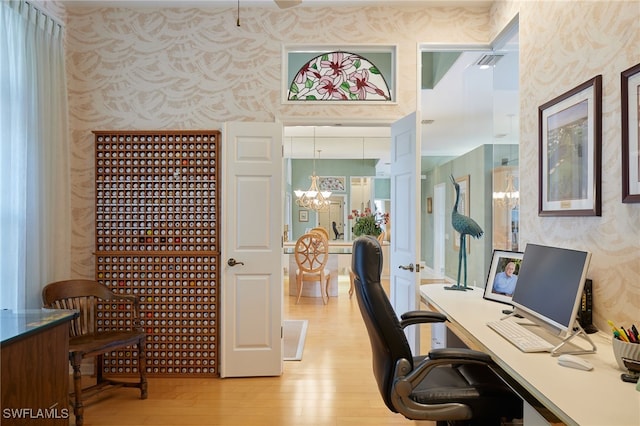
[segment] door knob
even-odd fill
[[[408,265],[401,265],[400,264],[399,269],[408,270],[412,272],[414,271],[414,265],[415,264],[411,263]]]
[[[230,258],[227,262],[228,266],[235,267],[233,266],[240,265],[244,265],[244,263],[243,262],[239,262],[234,259],[235,258]]]

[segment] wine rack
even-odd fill
[[[146,332],[146,371],[149,376],[182,377],[218,376],[218,300],[220,263],[219,248],[220,223],[219,206],[219,168],[220,133],[216,131],[94,131],[95,142],[96,210],[96,278],[117,293],[134,295],[139,298],[143,326]],[[137,353],[132,349],[128,351],[114,351],[104,355],[104,374],[132,375],[137,373]],[[99,304],[96,314],[97,327],[102,330],[112,330],[130,326],[131,322],[117,304]]]

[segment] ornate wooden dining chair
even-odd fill
[[[328,240],[329,240],[329,234],[327,230],[325,228],[321,227],[313,227],[310,232],[313,232],[321,234],[322,236]]]
[[[350,286],[348,293],[350,298],[353,296],[355,288],[355,274],[351,268],[350,266],[349,270]]]
[[[69,346],[69,359],[73,369],[74,392],[71,394],[77,426],[83,425],[84,401],[108,386],[115,387],[135,387],[140,389],[142,399],[147,399],[147,381],[145,373],[145,334],[141,326],[138,298],[134,296],[114,294],[107,286],[93,280],[68,280],[51,283],[45,286],[42,292],[44,307],[56,309],[73,309],[79,311],[79,316],[71,322]],[[111,379],[103,376],[103,354],[116,349],[132,346],[137,353],[137,369],[140,379],[136,382]],[[123,318],[123,325],[98,326],[96,319],[98,312],[97,305],[104,302],[117,306],[118,321]],[[95,357],[95,369],[96,383],[83,388],[81,381],[81,363],[83,358]]]
[[[296,282],[298,293],[296,304],[299,302],[302,292],[304,282],[319,282],[320,286],[320,291],[324,304],[328,303],[329,296],[328,291],[331,275],[330,271],[326,266],[329,256],[329,248],[328,239],[314,231],[303,235],[296,242],[294,255],[297,266],[296,275]]]

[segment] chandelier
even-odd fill
[[[514,176],[509,172],[506,179],[506,187],[504,192],[493,192],[493,199],[500,205],[512,208],[518,205],[519,201],[519,192],[515,186],[514,181]]]
[[[315,170],[315,129],[314,127],[313,142],[313,171],[310,177],[311,181],[311,185],[309,189],[305,191],[301,190],[295,190],[294,192],[297,198],[296,203],[298,206],[316,211],[320,211],[327,210],[330,204],[329,198],[331,195],[331,191],[321,191],[318,186],[318,177]],[[318,157],[320,154],[320,150],[318,150]]]

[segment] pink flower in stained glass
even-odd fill
[[[348,69],[353,66],[354,60],[352,55],[345,56],[342,52],[336,52],[332,55],[330,55],[328,60],[320,60],[320,68],[327,68],[329,72],[327,75],[334,77],[336,81],[336,85],[340,85],[340,84],[347,79]]]
[[[339,84],[335,84],[334,79],[328,76],[322,76],[319,81],[317,89],[318,93],[322,95],[323,99],[333,98],[338,99],[347,99],[346,95],[342,93],[339,87]]]
[[[358,95],[358,98],[363,99],[367,97],[366,93],[378,93],[378,88],[372,84],[368,81],[369,77],[369,72],[365,69],[360,71],[352,74],[348,80],[354,84],[350,88],[350,92]]]
[[[378,68],[365,58],[356,54],[344,52],[328,52],[315,57],[301,67],[290,83],[288,94],[288,100],[320,100],[324,101],[347,100],[390,100],[391,96],[385,79]]]
[[[300,69],[295,77],[295,82],[299,84],[304,84],[309,77],[314,78],[318,78],[321,76],[315,70],[311,68],[311,64],[308,62],[303,65]]]

